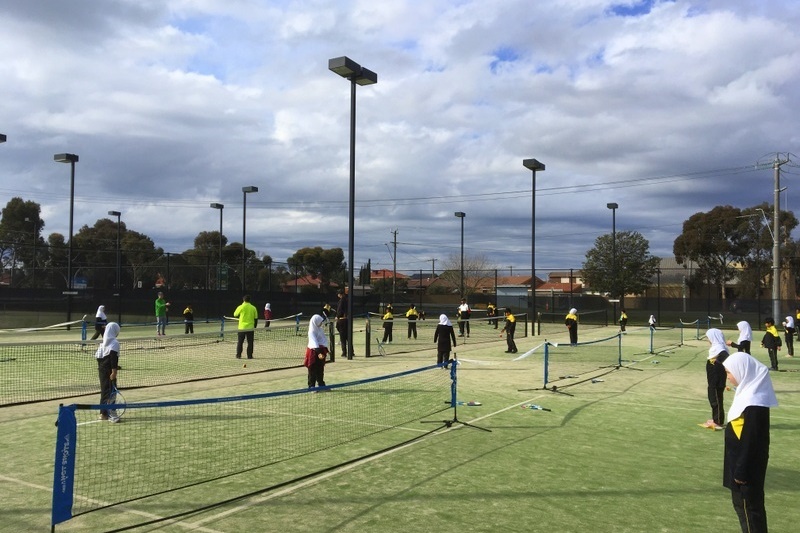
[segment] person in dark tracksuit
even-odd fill
[[[506,333],[507,347],[507,351],[504,353],[517,353],[517,347],[514,340],[514,336],[516,325],[516,319],[512,312],[509,308],[505,308],[505,323],[501,333]]]
[[[565,324],[568,330],[569,334],[570,341],[570,345],[577,345],[578,341],[578,322],[577,309],[575,308],[571,308],[565,318]]]
[[[439,323],[436,328],[433,341],[437,344],[437,365],[445,364],[449,361],[451,349],[456,346],[456,338],[452,324],[446,314],[441,314],[439,318]]]
[[[769,317],[765,319],[765,327],[766,331],[761,342],[762,347],[767,349],[771,365],[770,368],[774,371],[778,371],[778,363],[777,352],[781,349],[782,343],[773,318]]]
[[[709,403],[712,411],[712,418],[707,421],[705,426],[716,430],[723,429],[725,418],[723,397],[726,385],[726,373],[723,363],[729,355],[726,346],[724,335],[721,330],[713,328],[706,331],[706,336],[711,345],[709,349],[706,367]]]
[[[729,380],[736,388],[734,399],[728,413],[728,420],[724,436],[723,485],[731,491],[732,503],[737,515],[742,533],[764,533],[768,531],[765,503],[764,486],[769,456],[770,434],[770,408],[778,405],[768,368],[747,353],[739,352],[729,356],[723,364]]]
[[[103,335],[103,341],[98,348],[95,355],[97,361],[101,395],[100,396],[100,404],[108,404],[114,385],[116,384],[117,374],[119,368],[118,361],[120,350],[120,346],[117,338],[121,327],[116,322],[109,322],[106,326]],[[110,417],[108,410],[101,410],[98,419],[106,421],[117,422],[121,420],[117,417]]]
[[[415,304],[411,303],[405,315],[407,319],[408,323],[407,328],[408,339],[412,338],[417,339],[417,326],[416,322],[419,316],[419,315],[415,307]]]

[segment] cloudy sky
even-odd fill
[[[247,246],[280,262],[304,246],[348,247],[350,84],[328,70],[328,59],[346,55],[378,74],[378,84],[357,88],[356,268],[371,258],[373,268],[391,268],[395,231],[398,269],[429,270],[460,253],[460,222],[453,212],[464,211],[466,254],[485,255],[496,268],[530,269],[532,179],[521,160],[534,157],[547,166],[536,178],[536,268],[545,270],[579,268],[596,238],[611,231],[610,201],[618,203],[616,230],[637,230],[649,240],[652,254],[668,258],[684,219],[722,204],[749,207],[772,199],[774,154],[800,154],[800,3],[795,0],[385,0],[28,0],[0,5],[0,131],[9,137],[0,147],[0,206],[14,196],[41,203],[45,232],[69,233],[69,166],[53,162],[53,153],[70,152],[81,156],[76,168],[75,228],[89,224],[117,209],[129,228],[147,234],[167,252],[184,252],[201,230],[218,230],[219,214],[208,203],[224,203],[224,232],[230,242],[242,239],[242,185],[261,189],[247,199]],[[784,166],[782,203],[794,210],[800,199],[800,167]]]

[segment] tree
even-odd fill
[[[333,279],[343,280],[345,276],[346,265],[344,261],[344,254],[342,248],[334,248],[326,250],[320,247],[307,247],[299,250],[286,260],[291,270],[296,270],[298,277],[307,275],[320,280],[322,292],[329,292]]]
[[[588,251],[581,270],[582,276],[588,287],[597,292],[610,294],[614,298],[623,299],[625,294],[642,294],[651,285],[651,281],[658,269],[661,259],[649,253],[649,242],[637,231],[622,231],[616,233],[616,245],[614,245],[614,234],[608,234],[597,237],[594,248]],[[613,262],[616,254],[616,264]]]
[[[488,283],[493,283],[496,267],[484,254],[474,255],[467,255],[464,256],[464,293],[463,297],[467,298],[471,295],[481,291],[482,288]],[[453,292],[458,293],[461,287],[461,256],[456,254],[451,254],[443,263],[443,272],[439,275],[440,284],[443,285],[453,287]]]
[[[38,260],[44,249],[44,242],[40,236],[44,223],[40,216],[41,208],[38,203],[31,201],[26,201],[19,197],[13,197],[3,209],[0,221],[0,259],[2,263],[3,270],[12,270],[11,278],[16,286],[22,283],[30,285],[32,281],[32,266],[39,261],[34,261],[34,249]],[[20,265],[25,265],[25,272],[16,272]]]
[[[717,206],[707,213],[696,213],[683,223],[683,234],[676,238],[672,247],[677,263],[682,265],[689,261],[697,262],[698,268],[697,275],[714,282],[721,289],[721,298],[725,298],[724,286],[735,276],[734,262],[748,255],[748,239],[742,223],[742,210],[731,206]]]

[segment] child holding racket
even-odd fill
[[[737,323],[737,328],[739,332],[739,336],[736,342],[731,341],[727,341],[727,345],[738,349],[738,351],[750,354],[751,353],[752,331],[750,324],[746,321],[741,321]]]
[[[504,312],[505,314],[505,324],[500,333],[506,333],[507,349],[505,353],[517,353],[517,347],[514,340],[514,336],[516,325],[516,319],[510,308],[506,308]]]
[[[771,370],[778,371],[778,362],[777,353],[783,345],[779,335],[773,318],[769,317],[765,319],[765,329],[766,331],[762,339],[761,344],[762,347],[767,349],[771,365]]]
[[[450,360],[450,352],[452,348],[456,346],[456,338],[452,324],[446,314],[441,314],[439,318],[439,323],[436,328],[433,341],[437,344],[437,364],[442,365],[446,363]]]
[[[324,372],[328,350],[328,341],[322,326],[325,320],[321,315],[315,313],[309,321],[308,334],[308,341],[304,363],[308,370],[308,387],[313,388],[317,386],[321,387],[325,387],[324,376]]]
[[[118,362],[120,347],[117,339],[120,329],[119,325],[114,322],[110,322],[106,325],[103,337],[103,341],[98,348],[95,354],[95,358],[97,359],[101,393],[100,398],[100,404],[108,404],[110,399],[113,388],[117,378]],[[110,418],[107,410],[100,410],[99,420],[119,422],[120,418],[116,417]]]

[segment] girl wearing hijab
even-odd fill
[[[456,346],[456,338],[452,324],[446,314],[441,314],[439,318],[439,322],[436,328],[433,341],[437,344],[437,365],[446,365],[450,358],[450,352],[452,348]]]
[[[105,305],[100,305],[96,311],[95,328],[95,332],[91,340],[95,340],[102,336],[108,322],[107,317],[105,313]]]
[[[117,338],[121,327],[115,322],[111,322],[106,325],[103,335],[103,340],[95,354],[95,358],[97,359],[101,393],[100,400],[100,404],[108,404],[110,396],[117,379],[118,361],[120,347]],[[110,418],[107,410],[100,410],[99,420],[109,420],[112,422],[120,422],[118,417]]]
[[[707,330],[706,336],[711,345],[709,349],[706,367],[708,390],[708,397],[713,417],[705,423],[705,427],[716,430],[722,430],[725,419],[723,397],[726,384],[726,371],[723,365],[724,361],[729,357],[724,336],[721,330],[714,328]]]
[[[577,308],[571,308],[565,318],[565,324],[568,330],[569,334],[570,341],[570,345],[577,345],[578,341],[578,325]]]
[[[304,364],[308,369],[308,387],[313,388],[316,386],[325,387],[324,376],[324,372],[328,350],[328,341],[322,326],[324,319],[320,314],[314,314],[309,321],[308,334],[308,341]]]
[[[273,316],[270,303],[266,303],[264,308],[263,315],[265,322],[265,328],[268,328],[273,317]]]
[[[741,321],[737,323],[737,328],[739,332],[739,336],[736,342],[731,341],[727,341],[727,345],[738,349],[739,352],[751,353],[752,333],[751,327],[747,321]]]
[[[793,316],[787,315],[782,325],[784,326],[784,338],[787,350],[787,357],[793,357],[793,344],[795,329],[795,320]]]
[[[725,441],[723,485],[731,490],[733,506],[737,514],[743,533],[767,533],[767,520],[764,499],[764,484],[768,462],[770,438],[770,408],[778,405],[767,367],[746,353],[739,352],[729,356],[723,364],[729,381],[737,388],[728,416],[728,423],[725,430]]]

